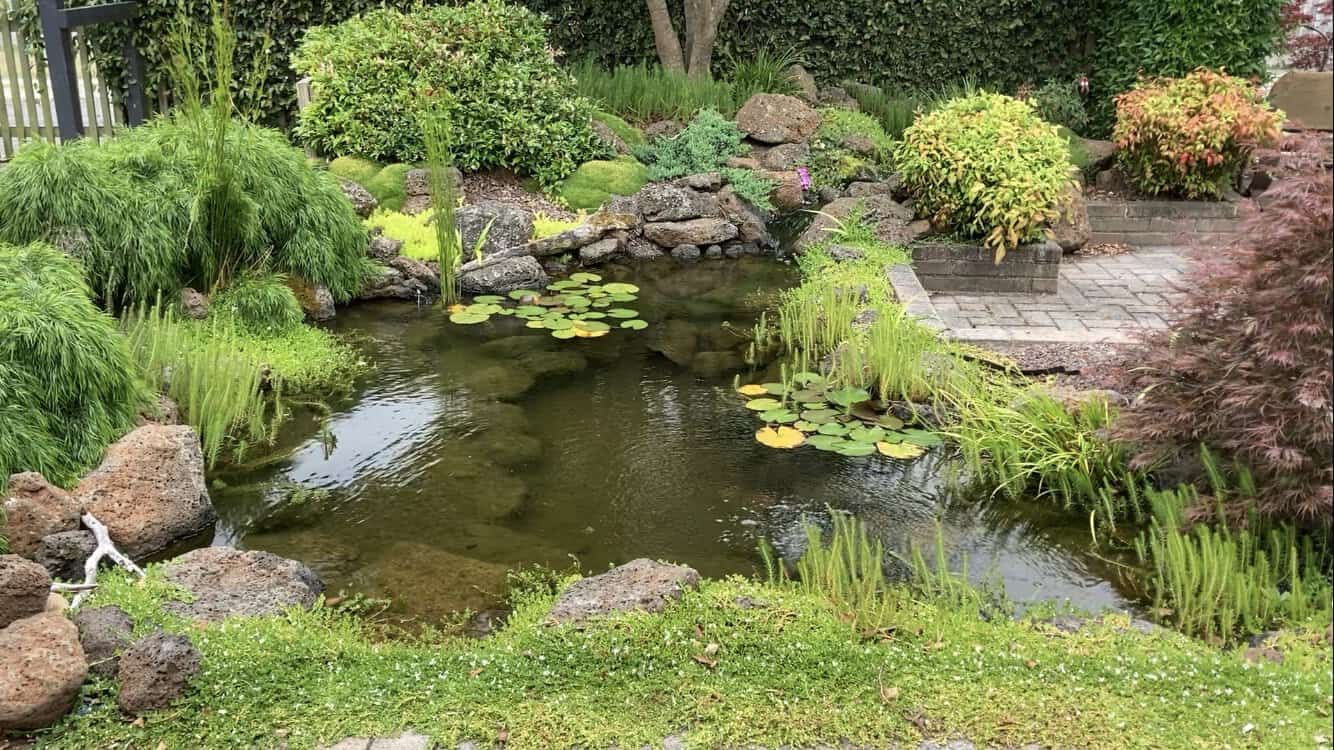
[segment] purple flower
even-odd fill
[[[805,167],[798,167],[796,171],[799,177],[801,186],[804,191],[810,190],[813,186],[813,182],[809,170]]]

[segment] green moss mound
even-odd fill
[[[596,210],[613,195],[633,195],[649,181],[649,169],[631,157],[623,157],[615,160],[597,160],[584,163],[556,189],[556,193],[570,208],[578,210]]]
[[[80,265],[48,245],[34,244],[19,247],[0,244],[0,379],[0,486],[12,472],[39,471],[54,483],[68,486],[100,459],[105,447],[131,427],[141,400],[125,340],[118,334],[115,321],[92,305]]]
[[[328,165],[328,170],[336,176],[358,183],[364,187],[381,171],[381,165],[371,161],[355,157],[343,156],[331,160]]]
[[[642,131],[617,115],[601,111],[593,112],[593,119],[605,125],[618,137],[628,145],[632,146],[643,145],[647,143],[647,139]]]
[[[210,309],[212,314],[223,314],[232,316],[245,328],[254,332],[280,333],[300,325],[304,318],[304,313],[285,276],[278,274],[249,275],[235,281],[213,299]]]
[[[312,166],[279,132],[235,122],[227,131],[220,153],[203,153],[188,123],[166,116],[99,145],[84,139],[60,146],[37,142],[27,145],[0,174],[0,241],[18,244],[47,241],[80,258],[90,287],[110,306],[151,302],[160,295],[171,298],[183,285],[209,289],[241,270],[261,269],[290,274],[329,288],[337,300],[346,300],[359,291],[368,268],[365,231],[334,176]],[[231,182],[225,196],[213,194],[207,198],[225,201],[225,211],[201,198],[199,174],[219,174],[218,164],[224,165]],[[191,219],[203,211],[225,218],[226,241]]]

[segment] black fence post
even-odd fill
[[[37,0],[52,84],[52,94],[59,135],[62,141],[74,140],[83,134],[84,126],[79,99],[77,77],[70,41],[70,29],[132,18],[138,11],[137,2],[120,2],[70,9],[64,8],[64,0]],[[133,42],[128,41],[125,50],[127,80],[126,119],[129,125],[142,124],[145,114],[142,62]]]

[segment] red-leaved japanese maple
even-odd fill
[[[1134,385],[1145,390],[1114,428],[1117,435],[1139,448],[1135,463],[1144,468],[1161,460],[1193,455],[1202,443],[1249,467],[1258,483],[1258,511],[1277,519],[1290,519],[1307,526],[1329,525],[1334,511],[1334,412],[1330,401],[1334,378],[1334,319],[1331,276],[1334,272],[1333,188],[1329,171],[1281,181],[1266,209],[1250,217],[1243,237],[1227,250],[1199,254],[1182,293],[1182,314],[1169,331],[1148,337],[1131,375]]]

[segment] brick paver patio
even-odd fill
[[[1141,248],[1118,256],[1067,256],[1062,262],[1057,294],[984,294],[932,293],[929,298],[940,320],[953,338],[969,341],[1033,343],[1125,343],[1133,340],[1137,329],[1165,328],[1172,311],[1173,288],[1190,262],[1183,250],[1176,248]]]

